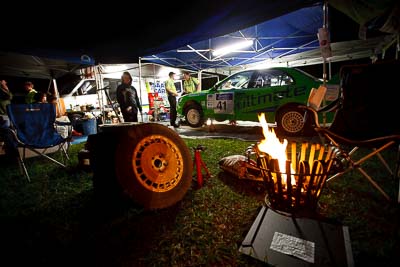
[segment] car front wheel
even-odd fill
[[[196,128],[201,126],[204,124],[204,120],[203,113],[201,107],[195,104],[190,104],[185,110],[185,117],[186,121],[189,125],[190,126]]]

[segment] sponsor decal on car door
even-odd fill
[[[213,110],[214,114],[234,114],[234,93],[232,92],[220,92],[222,93],[209,94],[207,97],[207,109],[209,109]]]
[[[293,101],[299,96],[305,94],[305,87],[303,86],[295,85],[293,79],[283,71],[277,70],[264,70],[260,71],[256,71],[251,79],[249,88],[237,103],[239,109],[244,113],[274,112],[276,111],[278,107],[288,102]]]

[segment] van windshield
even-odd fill
[[[71,93],[74,88],[78,85],[81,80],[81,79],[78,75],[77,77],[73,77],[68,79],[62,79],[60,78],[57,82],[58,88],[60,95],[66,95]]]
[[[63,85],[59,87],[60,95],[69,95],[76,96],[85,95],[96,94],[97,92],[97,85],[95,80],[89,79],[91,80],[83,80],[85,81],[80,80],[64,84]],[[119,80],[114,80],[104,79],[103,82],[104,87],[106,87],[110,86],[109,94],[110,93],[111,94],[115,93]]]
[[[96,81],[94,80],[86,80],[74,91],[72,95],[75,96],[83,95],[96,94]]]

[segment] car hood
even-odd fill
[[[209,89],[207,90],[202,90],[201,92],[197,92],[189,94],[182,96],[183,99],[197,96],[205,95],[213,92],[213,90]]]

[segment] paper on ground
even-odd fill
[[[277,232],[275,232],[271,244],[270,249],[289,255],[291,255],[311,263],[314,263],[315,247],[315,243],[310,241],[305,240],[292,236]]]

